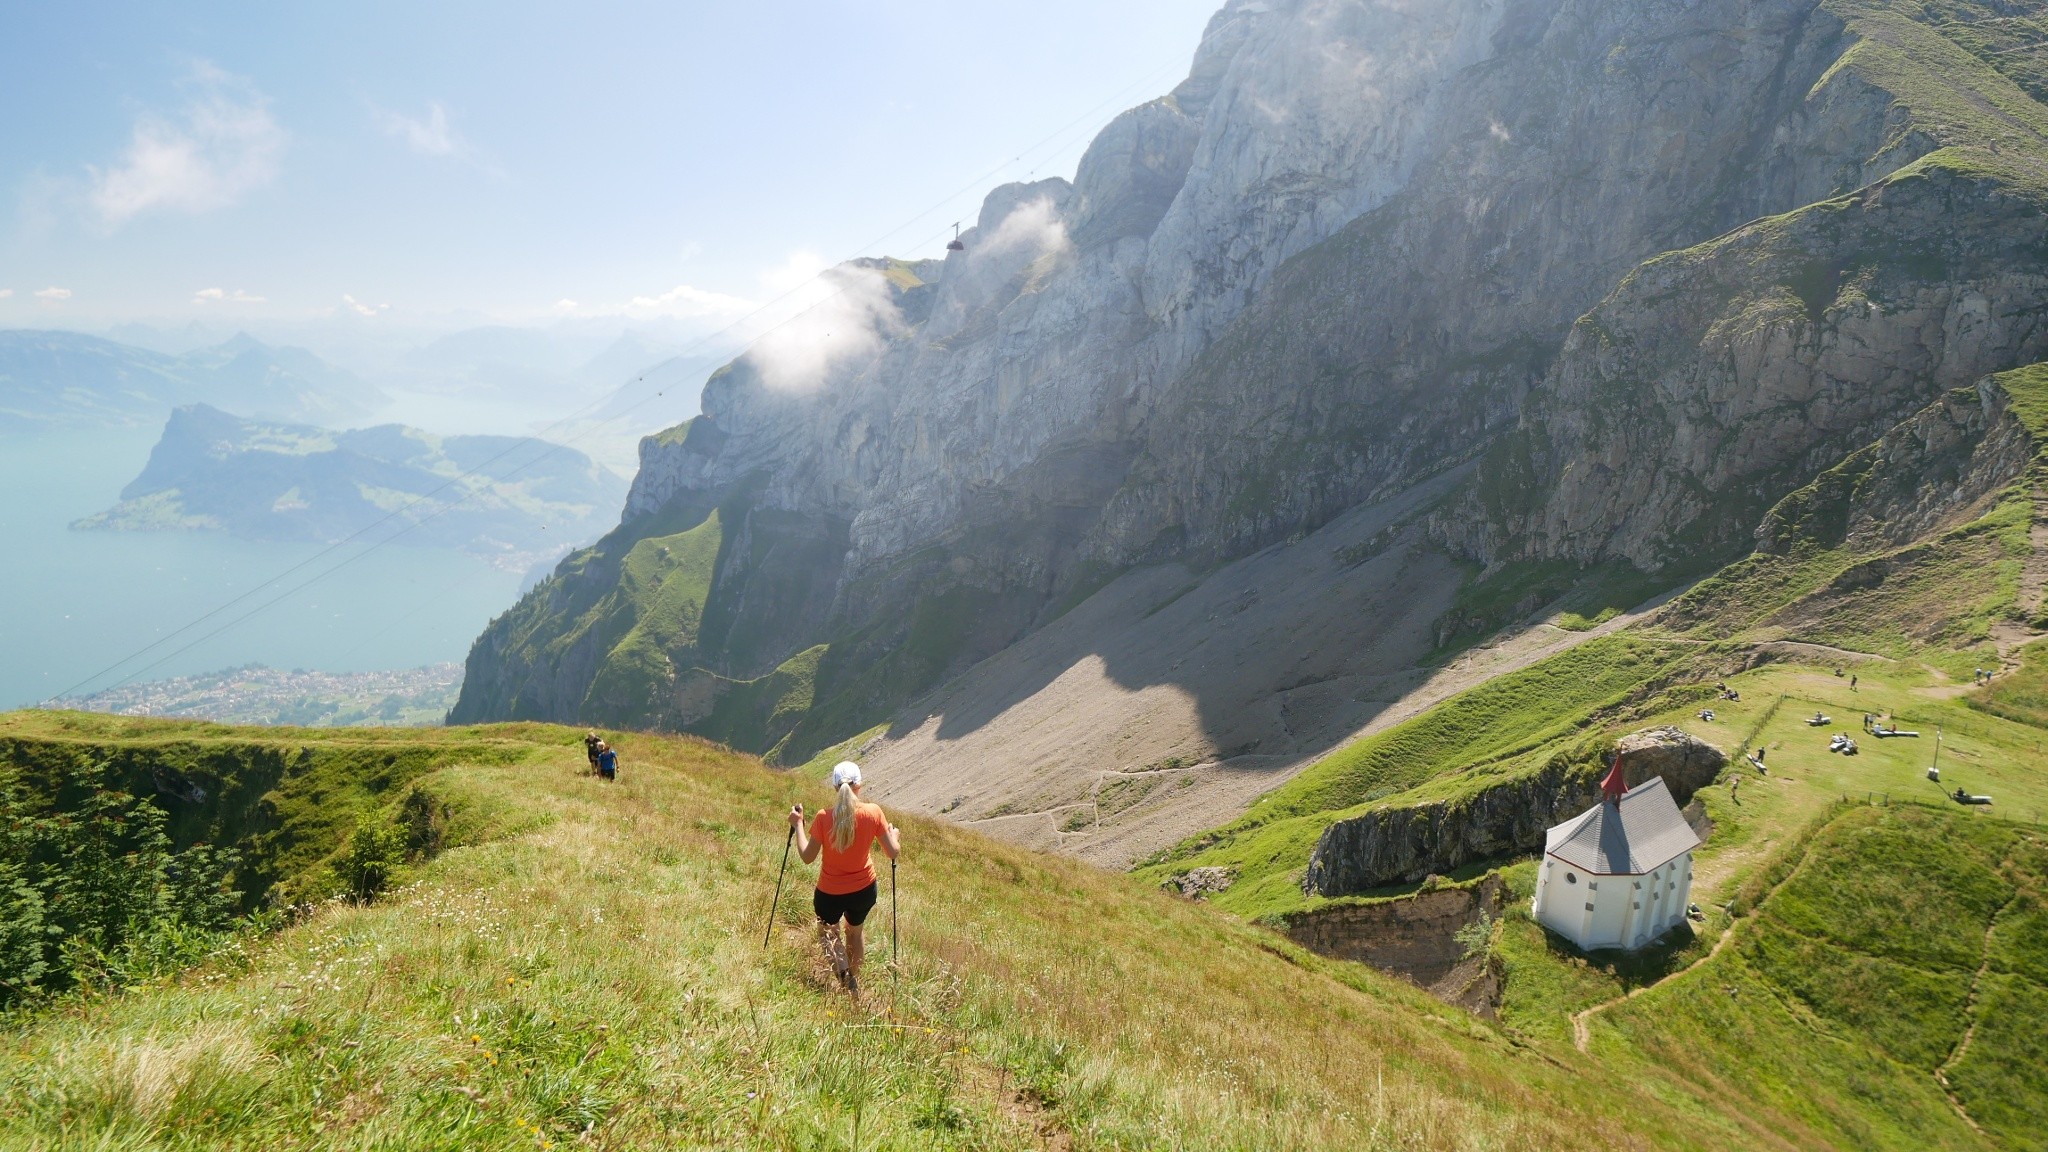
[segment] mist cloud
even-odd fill
[[[901,333],[905,326],[886,279],[876,270],[854,266],[839,266],[814,275],[796,287],[792,303],[797,313],[756,340],[743,356],[769,388],[786,391],[809,391],[821,387],[831,370],[848,361],[877,354],[885,340]]]
[[[1043,197],[1018,205],[1007,214],[987,240],[978,245],[984,254],[999,257],[1022,253],[1029,259],[1066,251],[1072,246],[1065,227],[1051,199]]]

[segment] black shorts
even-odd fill
[[[850,894],[834,895],[814,890],[814,911],[819,921],[826,924],[833,924],[844,918],[850,925],[861,926],[878,900],[878,883],[872,883],[866,887]]]

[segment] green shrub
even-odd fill
[[[67,810],[35,814],[12,783],[0,787],[0,1003],[16,1001],[39,991],[94,984],[130,985],[175,971],[204,957],[235,924],[240,900],[233,882],[241,862],[238,853],[202,844],[174,852],[165,813],[152,802],[109,787],[112,777],[106,765],[84,758],[66,767],[63,791],[79,799]]]
[[[346,847],[333,866],[348,896],[366,903],[387,887],[407,858],[407,840],[405,828],[370,816],[359,821]]]

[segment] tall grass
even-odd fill
[[[778,811],[824,800],[816,785],[688,739],[628,741],[632,771],[615,787],[582,776],[575,732],[519,727],[535,755],[443,767],[420,781],[464,812],[485,809],[499,838],[452,848],[376,904],[331,903],[306,921],[175,979],[10,1019],[0,1043],[0,1144],[19,1147],[322,1148],[772,1147],[777,1148],[1523,1148],[1713,1144],[1664,1111],[1645,1117],[1406,986],[1309,958],[1203,909],[1079,865],[991,843],[948,825],[906,819],[901,968],[887,967],[887,912],[872,919],[867,999],[857,1005],[835,989],[814,954],[802,874],[793,878],[766,951],[759,942],[780,849]]]

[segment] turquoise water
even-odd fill
[[[214,533],[119,533],[70,531],[69,522],[109,507],[146,461],[156,427],[0,436],[0,539],[8,553],[0,568],[0,710],[30,704],[66,690],[238,596],[259,588],[261,593],[79,688],[79,692],[105,688],[134,673],[142,681],[250,664],[340,672],[403,668],[461,659],[486,622],[515,601],[521,577],[459,552],[394,544],[369,551],[346,567],[242,621],[210,634],[317,573],[362,552],[343,549],[274,586],[271,578],[322,551],[318,545],[253,542]]]

